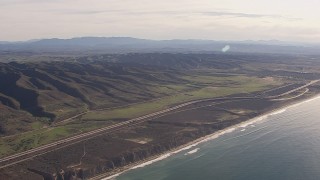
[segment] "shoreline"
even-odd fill
[[[311,96],[304,99],[295,100],[292,102],[286,103],[278,107],[272,108],[261,114],[253,118],[245,120],[239,123],[225,128],[208,135],[201,137],[190,142],[184,145],[179,146],[169,151],[151,157],[144,160],[133,163],[120,168],[114,169],[113,171],[96,176],[88,179],[93,180],[112,180],[124,173],[135,169],[144,167],[165,159],[180,152],[191,149],[200,144],[216,139],[221,136],[225,134],[230,133],[239,128],[244,128],[254,123],[262,121],[266,119],[270,116],[283,113],[289,108],[295,107],[300,105],[320,98],[320,94],[316,94]]]

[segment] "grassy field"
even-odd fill
[[[227,76],[221,77],[201,75],[195,76],[184,76],[183,79],[187,80],[189,84],[172,84],[152,87],[152,92],[160,93],[173,94],[170,96],[165,96],[154,101],[149,101],[133,105],[126,107],[102,111],[92,111],[84,115],[76,121],[68,123],[62,126],[55,127],[41,128],[44,124],[40,122],[35,122],[31,125],[34,131],[0,139],[0,156],[4,156],[10,154],[23,151],[49,143],[66,137],[95,129],[112,124],[120,120],[138,117],[150,113],[167,108],[172,105],[192,100],[207,98],[212,98],[243,93],[250,93],[259,91],[279,85],[280,82],[255,77],[237,76]]]
[[[108,122],[87,122],[86,125],[79,123],[74,123],[62,126],[57,127],[43,128],[17,135],[6,137],[0,139],[0,156],[4,156],[13,153],[20,152],[53,142],[73,135],[99,128],[99,127],[109,125],[114,122],[110,121]],[[39,128],[39,126],[37,123],[36,127]]]
[[[238,76],[222,77],[196,76],[194,77],[186,77],[186,79],[190,80],[196,84],[203,86],[197,89],[174,95],[165,97],[153,102],[149,102],[135,105],[129,107],[116,109],[107,111],[95,112],[90,112],[82,117],[83,120],[106,120],[106,121],[114,119],[134,118],[139,116],[161,110],[166,108],[171,105],[197,99],[212,98],[219,97],[236,94],[245,93],[250,93],[260,91],[271,87],[278,84],[276,81],[272,82],[266,80],[253,77]],[[216,83],[222,86],[220,87],[213,87],[208,85],[215,85]]]

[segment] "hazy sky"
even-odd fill
[[[267,40],[274,39],[290,41],[320,42],[320,0],[314,0],[163,0],[159,1],[151,0],[0,0],[0,41],[10,41],[57,37],[64,38],[87,36],[127,36],[152,39],[200,39],[223,40]]]

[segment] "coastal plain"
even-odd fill
[[[1,162],[0,179],[48,179],[56,177],[58,179],[84,179],[108,176],[125,169],[134,164],[145,161],[177,148],[202,137],[292,103],[317,95],[320,89],[318,81],[320,65],[317,61],[307,56],[246,54],[186,54],[152,53],[144,54],[130,54],[75,57],[67,57],[62,61],[16,62],[0,64],[1,84],[6,84],[0,88],[1,133],[0,148],[0,156],[5,157],[29,150],[70,137],[105,127],[111,126],[189,102],[193,103],[128,124],[97,134],[56,146],[32,156],[11,161]]]

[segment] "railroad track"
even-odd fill
[[[220,100],[251,99],[257,99],[254,97],[235,97],[231,98],[221,98],[207,99],[192,101],[185,103],[163,110],[139,117],[122,122],[112,125],[98,129],[92,131],[77,135],[45,145],[32,149],[6,157],[0,159],[0,164],[3,164],[9,161],[11,165],[14,164],[13,160],[17,159],[17,163],[22,161],[21,159],[25,158],[25,160],[38,156],[38,155],[43,154],[43,151],[48,152],[46,151],[51,151],[56,149],[67,144],[68,145],[80,142],[91,138],[101,134],[110,132],[113,130],[118,129],[125,126],[138,124],[155,117],[161,115],[163,115],[167,113],[181,108],[189,105],[203,102],[208,101]],[[0,167],[1,168],[8,165],[4,165]]]
[[[0,169],[15,164],[51,151],[83,141],[102,134],[112,132],[115,130],[120,129],[124,127],[138,124],[160,115],[164,115],[169,112],[188,106],[194,104],[209,101],[237,100],[261,99],[270,99],[278,97],[292,93],[312,85],[320,81],[320,80],[315,80],[307,84],[289,91],[280,95],[275,96],[263,97],[234,97],[216,98],[197,100],[192,101],[188,102],[169,108],[149,114],[132,119],[112,125],[98,129],[88,132],[77,135],[51,143],[32,149],[12,155],[5,157],[0,159]]]

